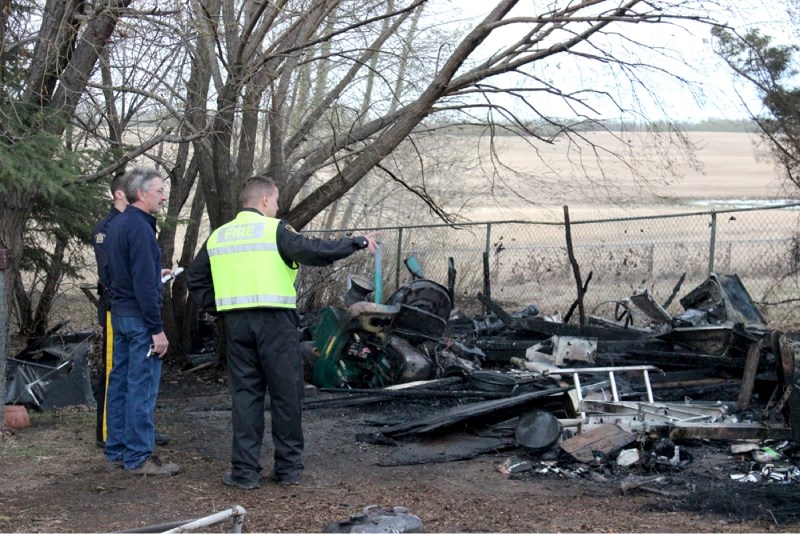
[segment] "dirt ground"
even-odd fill
[[[94,411],[86,406],[32,414],[29,428],[4,434],[0,441],[0,532],[73,532],[114,531],[204,517],[237,504],[246,508],[244,531],[319,532],[331,522],[344,520],[370,505],[403,506],[421,519],[427,532],[537,532],[541,531],[708,532],[798,531],[799,522],[770,511],[776,497],[743,506],[745,485],[726,482],[739,464],[723,448],[706,445],[691,450],[696,460],[681,473],[664,474],[670,484],[663,495],[636,491],[623,495],[620,488],[621,476],[604,467],[588,468],[581,474],[501,473],[496,466],[509,458],[535,460],[518,449],[479,456],[466,461],[390,467],[376,465],[389,457],[396,448],[359,442],[355,434],[375,431],[374,421],[396,421],[428,413],[439,406],[428,402],[396,400],[387,404],[357,407],[307,409],[304,414],[306,471],[302,485],[285,489],[265,481],[259,490],[244,492],[223,486],[221,476],[228,466],[230,447],[230,402],[225,383],[210,370],[183,375],[166,365],[157,411],[157,428],[171,437],[171,443],[157,451],[163,459],[181,464],[181,474],[170,478],[135,478],[107,469],[101,452],[94,443]],[[266,472],[271,468],[272,445],[267,438],[261,459]],[[331,395],[309,388],[307,398],[317,400]],[[204,530],[223,531],[230,528],[230,521]],[[797,488],[786,488],[797,501]]]

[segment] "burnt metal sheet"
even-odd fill
[[[659,323],[671,323],[672,319],[671,315],[655,300],[649,290],[650,289],[644,289],[644,290],[631,296],[630,300],[633,304],[650,318]]]
[[[8,360],[6,391],[5,403],[23,404],[44,411],[65,406],[78,405],[94,405],[95,401],[93,396],[88,363],[88,355],[94,335],[92,331],[64,336],[48,336],[37,341],[36,345],[40,349],[33,351],[27,348],[16,357]]]
[[[697,309],[707,312],[708,322],[720,324],[726,322],[741,323],[748,325],[765,326],[766,322],[736,273],[730,274],[712,273],[708,279],[681,299],[680,302],[684,309]]]

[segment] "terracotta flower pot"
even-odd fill
[[[30,422],[27,410],[24,405],[6,405],[4,411],[4,420],[7,427],[15,429],[21,429],[29,426]]]

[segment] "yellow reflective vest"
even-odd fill
[[[296,291],[294,285],[298,270],[287,266],[278,252],[277,235],[279,220],[250,211],[241,211],[235,219],[215,230],[208,239],[207,248],[211,268],[217,311],[225,311],[266,307],[271,308],[296,308]]]

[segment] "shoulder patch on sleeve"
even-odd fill
[[[285,227],[287,230],[296,234],[300,234],[289,224],[286,224]]]
[[[95,237],[95,243],[100,244],[104,243],[105,235],[105,233],[97,233]]]

